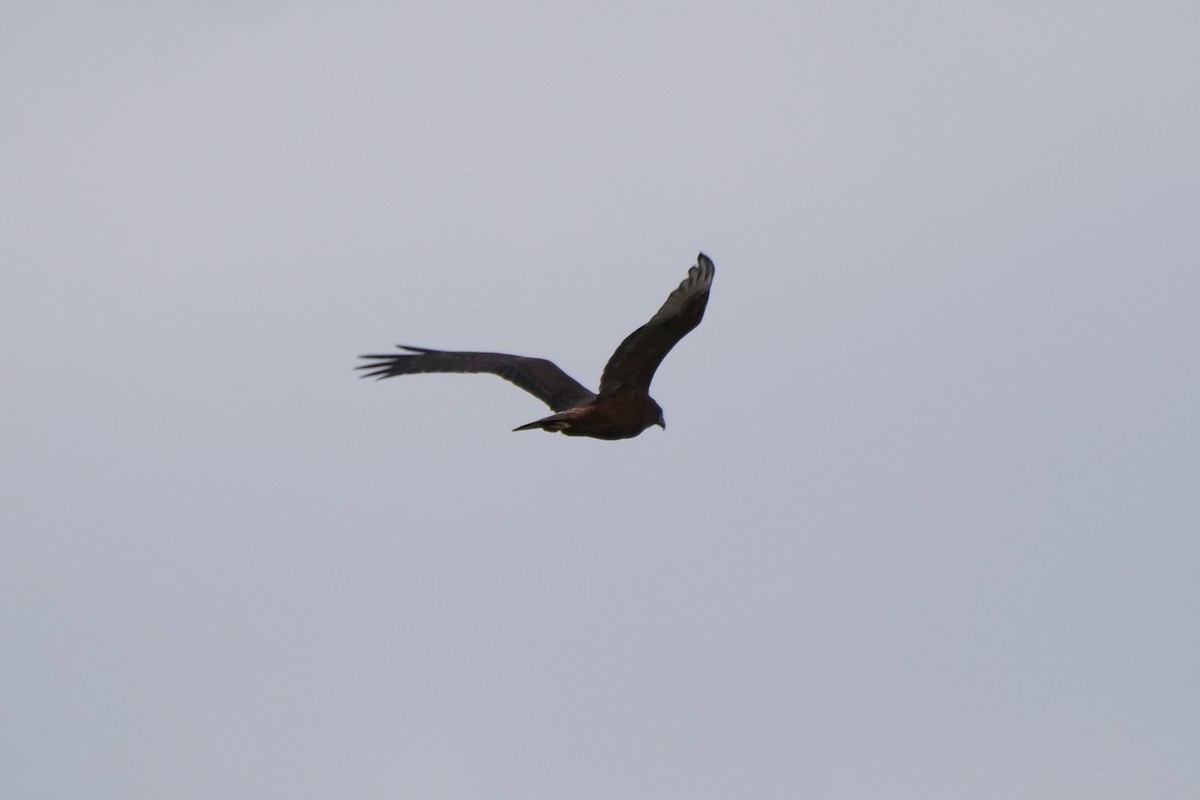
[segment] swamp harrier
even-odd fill
[[[407,353],[360,356],[372,361],[357,368],[366,371],[362,377],[384,378],[411,373],[491,373],[506,379],[545,402],[556,413],[514,429],[518,431],[535,429],[609,440],[635,437],[653,424],[666,429],[661,406],[648,394],[653,375],[667,353],[689,332],[699,324],[705,310],[715,269],[712,261],[702,253],[684,281],[670,295],[650,321],[630,334],[617,348],[603,370],[598,393],[592,393],[549,360],[500,353],[443,351],[396,345]]]

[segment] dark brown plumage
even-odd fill
[[[685,279],[647,323],[630,334],[617,348],[603,370],[598,394],[591,392],[548,360],[500,353],[443,351],[396,345],[409,353],[360,356],[372,361],[357,368],[366,371],[362,377],[384,378],[411,373],[491,373],[506,379],[545,402],[556,413],[513,430],[537,430],[612,440],[635,437],[652,424],[666,429],[661,407],[648,393],[656,369],[675,344],[700,323],[706,307],[715,270],[713,262],[701,252]]]

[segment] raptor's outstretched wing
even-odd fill
[[[373,361],[356,368],[367,371],[361,376],[381,379],[398,375],[418,373],[486,373],[498,375],[537,397],[555,411],[573,408],[592,399],[596,396],[549,360],[500,353],[443,351],[396,345],[410,353],[364,355],[359,357]]]
[[[669,296],[657,313],[644,325],[633,332],[618,346],[605,367],[600,384],[600,395],[604,396],[623,386],[647,391],[656,370],[669,351],[689,332],[699,325],[704,313],[715,271],[714,263],[701,252],[696,265],[689,269],[688,277]]]

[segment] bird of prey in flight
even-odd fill
[[[370,362],[359,367],[365,377],[383,378],[414,373],[488,373],[498,375],[539,398],[556,413],[513,429],[517,431],[534,429],[609,440],[633,438],[654,424],[666,429],[661,406],[648,394],[653,375],[667,353],[689,332],[699,325],[706,307],[715,270],[713,262],[701,252],[686,277],[647,323],[630,334],[614,351],[602,373],[598,393],[591,392],[549,360],[501,353],[445,351],[398,345],[406,353],[363,355]]]

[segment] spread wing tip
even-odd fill
[[[402,365],[407,365],[409,359],[417,358],[418,356],[402,354],[364,354],[357,357],[361,359],[367,359],[371,361],[352,368],[357,371],[363,370],[360,378],[373,378],[380,380],[408,372]],[[399,349],[418,354],[435,353],[440,351],[398,344],[394,345]]]
[[[370,363],[362,364],[352,368],[356,371],[364,371],[358,377],[363,378],[371,378],[382,379],[394,375],[392,371],[396,363],[396,356],[390,355],[373,354],[369,355],[360,355],[359,359],[372,359]]]
[[[697,264],[689,268],[688,276],[682,283],[680,288],[686,288],[690,290],[706,289],[710,286],[715,274],[715,266],[712,260],[701,251],[697,258]]]

